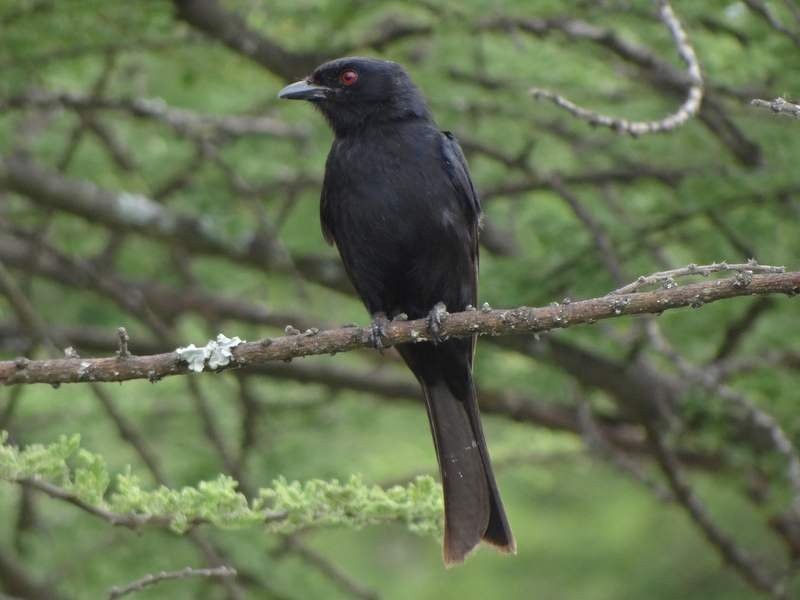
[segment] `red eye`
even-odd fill
[[[358,73],[354,70],[348,69],[341,72],[340,77],[340,81],[343,85],[348,86],[355,84],[358,79]]]

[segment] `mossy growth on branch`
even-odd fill
[[[129,468],[123,473],[114,475],[109,472],[102,456],[80,447],[80,435],[62,436],[53,444],[31,444],[21,448],[9,444],[7,432],[0,432],[0,480],[11,482],[31,480],[49,483],[59,497],[97,515],[119,523],[160,524],[179,534],[198,524],[209,524],[221,528],[264,527],[271,532],[288,533],[311,527],[336,526],[355,528],[386,522],[400,522],[417,534],[439,535],[442,527],[442,502],[440,485],[431,476],[419,476],[404,486],[397,485],[386,488],[366,484],[360,476],[354,475],[344,482],[333,480],[288,481],[282,477],[273,481],[271,486],[260,489],[252,501],[238,490],[238,482],[222,474],[215,479],[176,489],[162,486],[147,490]]]

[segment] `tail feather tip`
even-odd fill
[[[517,555],[517,548],[516,541],[512,538],[511,540],[504,543],[498,543],[492,540],[484,538],[482,541],[496,550],[504,554],[511,555]]]
[[[454,551],[446,545],[443,549],[443,560],[445,568],[448,569],[463,564],[468,557],[475,553],[480,546],[480,542],[476,544],[467,550]],[[503,554],[510,555],[517,555],[517,546],[514,538],[504,542],[500,543],[490,539],[484,538],[481,541],[495,550]]]

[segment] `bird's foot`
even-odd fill
[[[445,340],[441,333],[441,328],[444,320],[448,313],[447,312],[445,304],[442,302],[438,302],[430,311],[427,317],[427,323],[428,331],[434,344],[438,344]]]
[[[385,347],[382,339],[386,337],[386,326],[389,322],[389,321],[385,313],[380,312],[373,315],[373,320],[370,326],[371,331],[370,336],[370,340],[374,348],[382,354]]]

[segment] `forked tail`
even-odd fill
[[[465,558],[482,540],[507,553],[516,553],[516,545],[499,495],[481,425],[475,390],[467,369],[465,385],[456,386],[455,392],[443,379],[433,383],[422,382],[430,422],[439,463],[444,493],[445,517],[444,547],[443,551],[445,566],[462,563]]]

